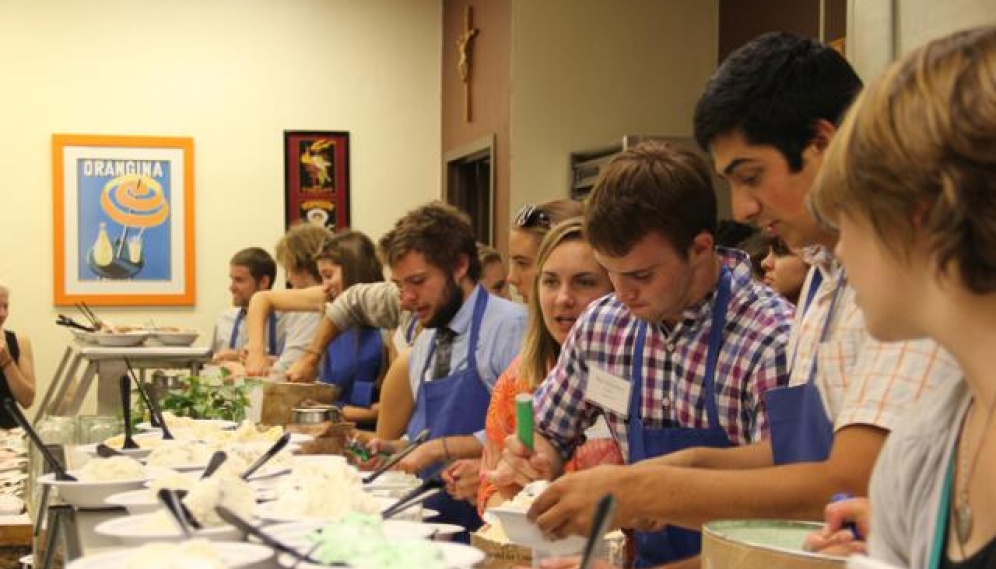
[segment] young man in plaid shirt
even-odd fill
[[[793,310],[789,302],[753,279],[746,253],[714,247],[716,201],[707,164],[690,150],[653,142],[640,145],[614,158],[590,195],[585,214],[585,233],[600,264],[607,270],[616,292],[594,302],[578,320],[564,344],[557,364],[535,395],[536,427],[537,477],[547,478],[560,474],[563,462],[583,440],[583,432],[602,414],[629,464],[696,446],[725,447],[744,445],[767,437],[768,424],[763,402],[765,392],[788,383],[786,349]],[[638,562],[643,565],[681,559],[698,553],[698,532],[669,528],[659,532],[637,535]],[[493,480],[506,486],[515,482],[502,478],[501,465]]]

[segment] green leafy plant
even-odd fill
[[[170,390],[162,402],[162,409],[171,411],[178,416],[206,419],[223,419],[241,422],[245,417],[249,402],[247,394],[249,385],[244,382],[227,382],[223,378],[190,376],[185,379],[186,387],[179,390]]]

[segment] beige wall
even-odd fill
[[[128,323],[155,322],[197,328],[208,337],[216,314],[228,304],[227,259],[239,248],[255,244],[271,249],[283,230],[283,129],[346,130],[351,132],[352,223],[376,238],[409,207],[440,195],[440,67],[441,9],[438,0],[47,0],[43,2],[0,1],[0,279],[13,289],[9,327],[34,338],[39,381],[46,386],[70,334],[53,324],[57,310],[52,305],[51,133],[135,134],[192,136],[195,141],[197,305],[188,309],[98,310],[107,319]]]
[[[932,40],[958,30],[978,26],[996,24],[996,0],[874,0],[849,0],[848,7],[847,55],[864,81],[870,81],[880,74],[892,60]]]
[[[692,110],[702,87],[715,67],[717,47],[718,0],[697,1],[675,0],[518,0],[513,3],[512,37],[511,162],[511,212],[528,202],[538,202],[567,196],[569,152],[617,142],[626,134],[691,135]]]

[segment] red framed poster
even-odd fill
[[[344,131],[284,131],[285,161],[285,227],[304,222],[326,227],[334,232],[349,227],[349,133]]]

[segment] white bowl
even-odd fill
[[[92,344],[96,343],[96,333],[78,329],[70,328],[71,331],[74,336],[79,342],[87,344]]]
[[[433,532],[431,535],[433,540],[440,541],[449,541],[453,539],[456,534],[468,531],[464,527],[456,524],[428,522],[422,522],[423,524],[432,528]]]
[[[116,507],[106,503],[106,499],[111,495],[140,488],[147,479],[146,477],[136,479],[94,482],[78,481],[68,481],[56,480],[54,472],[38,477],[38,482],[55,487],[64,502],[82,509],[106,509]],[[78,477],[78,472],[70,471],[69,474]]]
[[[161,501],[153,493],[150,489],[144,488],[137,490],[133,490],[114,494],[106,498],[105,502],[110,505],[125,508],[130,515],[141,515],[155,512],[163,508]]]
[[[220,558],[227,567],[234,569],[244,569],[270,567],[270,561],[273,556],[273,552],[270,548],[257,544],[237,542],[220,542],[213,544]],[[138,547],[126,549],[119,549],[80,558],[69,563],[66,569],[123,569],[129,566],[128,562],[139,551]]]
[[[151,542],[178,542],[187,539],[171,519],[161,526],[155,523],[155,518],[161,516],[164,512],[158,512],[120,517],[108,520],[97,525],[93,530],[98,534],[115,539],[126,545],[139,545]],[[243,537],[242,532],[230,524],[193,531],[191,536],[204,538],[213,541],[240,541]]]
[[[145,331],[134,331],[130,332],[115,333],[101,332],[94,333],[94,338],[99,345],[110,347],[130,347],[142,345],[149,336],[149,333]]]
[[[505,507],[489,508],[488,513],[498,518],[506,534],[512,543],[536,549],[540,549],[555,555],[570,555],[580,553],[585,546],[586,538],[579,536],[570,536],[562,540],[553,541],[546,539],[540,529],[525,516],[527,511]]]
[[[433,542],[442,554],[445,565],[448,569],[457,569],[470,568],[484,560],[486,556],[484,552],[474,547],[465,544],[444,542]],[[277,559],[278,564],[286,568],[295,567],[299,569],[328,569],[328,566],[304,562],[300,562],[289,554],[281,554]]]
[[[156,331],[152,333],[153,338],[167,346],[188,346],[192,345],[199,335],[199,331],[186,330],[188,331]]]

